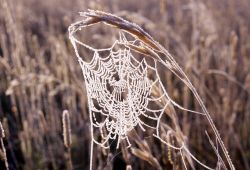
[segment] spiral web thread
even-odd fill
[[[128,41],[123,33],[120,33],[120,39],[115,41],[113,45],[109,48],[103,49],[96,49],[78,40],[70,32],[70,39],[81,67],[85,79],[85,83],[87,91],[89,111],[91,124],[91,133],[92,139],[91,148],[90,169],[92,169],[93,143],[105,148],[109,148],[109,139],[117,139],[117,149],[122,139],[126,140],[129,148],[131,144],[127,135],[132,129],[139,127],[143,132],[148,128],[155,130],[154,136],[170,148],[178,151],[181,156],[185,169],[187,169],[184,154],[190,156],[187,159],[191,158],[200,165],[207,169],[216,169],[220,168],[227,169],[227,168],[219,153],[218,144],[222,147],[231,169],[234,169],[230,159],[209,114],[199,96],[189,80],[170,54],[163,48],[159,45],[161,49],[168,58],[165,62],[160,58],[153,58],[154,64],[148,64],[145,58],[140,61],[130,52],[135,50],[130,47],[140,40],[135,37],[135,41]],[[160,129],[160,122],[163,114],[169,105],[174,106],[181,110],[201,115],[206,117],[215,133],[216,137],[216,147],[206,132],[208,138],[213,150],[217,156],[218,160],[216,167],[212,168],[206,165],[196,158],[189,150],[184,140],[177,146],[161,138]],[[167,68],[173,72],[180,80],[184,82],[193,93],[202,108],[203,112],[199,112],[187,109],[176,103],[168,94],[160,78],[159,73],[157,68],[159,63],[163,64]],[[77,45],[83,46],[88,49],[94,52],[94,56],[90,62],[84,62],[79,53]],[[94,138],[94,132],[93,128],[98,128],[101,134],[102,139],[101,143]],[[153,89],[160,89],[161,95],[155,97]],[[100,12],[118,19],[127,22],[121,18],[115,16],[111,14]],[[115,45],[122,45],[126,47],[115,50]],[[109,52],[107,57],[102,56],[102,52]],[[157,105],[161,107],[159,108],[149,107],[153,105]],[[139,44],[148,49],[143,42]],[[90,10],[90,14],[96,15],[96,13]],[[154,78],[150,78],[150,74],[154,74]],[[148,122],[155,122],[154,125],[149,124]],[[101,117],[103,121],[97,120]],[[188,161],[192,167],[192,162]],[[73,26],[68,29],[71,30]]]

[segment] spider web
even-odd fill
[[[185,158],[190,165],[194,170],[192,159],[200,165],[207,169],[212,169],[197,159],[189,150],[183,135],[179,127],[174,107],[186,112],[195,113],[204,116],[207,120],[215,136],[216,142],[215,145],[206,131],[209,142],[217,157],[218,161],[215,169],[227,168],[219,152],[219,148],[222,150],[226,159],[230,169],[235,169],[218,131],[214,124],[212,119],[203,102],[191,82],[170,53],[139,26],[114,15],[100,11],[91,10],[79,14],[87,18],[85,20],[74,23],[69,28],[69,37],[73,46],[84,75],[88,99],[89,113],[91,124],[91,141],[90,170],[92,169],[93,157],[93,145],[95,143],[104,148],[109,148],[109,139],[117,140],[117,149],[121,141],[126,140],[130,147],[129,135],[130,131],[140,129],[143,131],[154,129],[153,136],[172,149],[178,152],[181,157],[185,169],[187,169]],[[115,41],[113,45],[109,48],[103,49],[96,49],[76,39],[73,34],[77,31],[99,22],[103,22],[105,24],[116,27],[134,38],[134,41],[128,41],[124,35],[120,33],[120,39]],[[181,106],[170,97],[160,78],[158,70],[161,67],[157,65],[160,65],[169,70],[188,87],[201,108],[202,112],[187,109]],[[88,49],[94,53],[93,59],[89,62],[83,61],[78,50],[79,45]],[[160,123],[164,112],[168,115],[175,125],[174,129],[166,124]],[[141,53],[144,58],[140,61],[137,55],[136,58],[131,51]],[[173,134],[178,143],[172,143],[170,138]],[[97,128],[100,133],[101,140],[95,135]],[[115,48],[117,45],[122,45],[126,48]],[[154,61],[149,63],[145,58],[150,58]]]
[[[96,51],[91,62],[87,63],[80,59],[79,60],[84,73],[88,96],[89,107],[93,122],[93,126],[100,128],[102,132],[104,127],[108,132],[108,134],[105,138],[103,135],[104,140],[101,144],[95,140],[95,143],[104,146],[108,139],[116,139],[118,136],[117,149],[121,139],[126,139],[129,145],[130,144],[127,134],[138,125],[144,132],[146,127],[157,129],[157,124],[160,120],[160,118],[169,102],[163,102],[164,95],[158,98],[153,98],[151,93],[153,88],[160,85],[159,78],[155,80],[150,80],[148,77],[148,70],[156,72],[156,69],[147,64],[146,60],[139,61],[135,59],[129,49],[125,49],[116,51],[111,50],[110,55],[102,59]],[[143,117],[156,122],[154,127],[143,121]],[[98,122],[96,116],[98,114],[105,117],[104,122]],[[150,108],[155,102],[164,106],[162,108]]]
[[[116,148],[119,148],[120,140],[126,140],[129,148],[131,145],[128,135],[129,132],[137,127],[144,131],[148,128],[155,130],[154,136],[169,147],[179,152],[181,156],[184,166],[187,169],[183,154],[189,155],[188,161],[192,167],[191,158],[206,169],[214,169],[204,164],[195,157],[189,150],[184,140],[177,146],[176,146],[165,140],[163,140],[160,134],[160,122],[163,114],[168,106],[172,105],[182,110],[202,115],[206,115],[204,113],[191,110],[184,108],[175,102],[168,94],[160,78],[157,66],[158,61],[154,60],[153,64],[147,62],[144,57],[141,61],[133,56],[131,50],[127,44],[135,44],[137,40],[133,41],[127,41],[124,35],[120,33],[120,41],[116,40],[110,48],[104,49],[95,49],[85,44],[73,37],[70,38],[73,45],[85,79],[85,83],[87,91],[89,111],[92,128],[92,141],[103,148],[108,148],[110,147],[108,143],[110,139],[117,140],[117,144]],[[94,56],[90,62],[85,62],[80,56],[78,51],[77,44],[86,47],[94,52]],[[226,170],[226,167],[218,152],[218,148],[214,147],[214,149],[218,158],[218,166],[223,166]],[[95,139],[93,128],[99,129],[101,136],[101,142]],[[125,45],[125,48],[114,49],[117,44]],[[161,95],[155,95],[154,90],[156,89],[161,92]],[[103,51],[109,53],[107,57],[102,56]]]

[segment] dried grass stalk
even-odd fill
[[[126,168],[126,170],[132,170],[132,166],[131,165],[127,165]]]
[[[1,144],[0,149],[0,159],[3,160],[4,160],[5,164],[5,168],[8,170],[9,169],[8,164],[6,150],[3,142],[3,138],[5,137],[4,131],[1,121],[0,123],[0,140]]]
[[[64,143],[65,147],[69,148],[70,147],[72,143],[71,136],[71,132],[70,121],[69,114],[67,110],[64,110],[63,113],[62,121],[63,123],[63,131]]]
[[[4,130],[1,122],[0,123],[0,138],[4,138],[5,136]]]
[[[143,160],[147,161],[149,163],[158,170],[162,170],[162,169],[159,163],[156,158],[152,156],[153,155],[149,153],[149,152],[134,148],[131,148],[132,153],[136,156]]]
[[[67,168],[69,170],[73,170],[72,160],[71,155],[71,146],[72,142],[71,137],[71,131],[70,120],[69,113],[66,109],[65,111],[64,109],[63,114],[62,120],[63,124],[63,130],[64,144],[67,149],[66,153],[65,156],[66,154]]]

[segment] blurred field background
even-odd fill
[[[97,9],[113,13],[136,23],[141,26],[173,54],[177,61],[188,75],[204,101],[215,123],[221,134],[222,138],[237,169],[249,169],[250,157],[250,36],[250,4],[249,0],[148,0],[119,0],[77,0],[73,1],[53,0],[38,1],[34,0],[0,0],[0,117],[6,136],[3,140],[7,153],[8,162],[10,170],[21,169],[25,170],[66,169],[69,154],[63,144],[62,125],[62,113],[65,108],[70,112],[72,141],[71,154],[74,170],[88,169],[89,164],[90,126],[83,77],[68,37],[67,29],[70,24],[81,19],[77,12],[92,9]],[[203,149],[209,145],[207,139],[195,137],[201,132],[202,127],[208,126],[206,122],[185,114],[180,114],[178,118],[181,126],[191,146],[209,162],[217,158],[212,156]],[[180,103],[185,106],[191,105],[193,99],[187,90],[178,85],[178,81],[166,70],[166,80],[169,93]],[[95,148],[95,169],[107,169],[113,166],[113,169],[125,169],[127,161],[120,154],[115,157],[112,163],[108,163],[107,157],[100,148]],[[153,141],[148,144],[163,169],[181,169],[181,167],[174,166],[167,160],[168,154],[160,144]],[[157,169],[153,163],[138,158],[130,153],[129,159],[133,169]],[[110,44],[109,39],[101,37],[106,33],[101,31],[86,35],[88,40],[94,35],[96,43]],[[0,169],[4,169],[4,161],[0,161]]]

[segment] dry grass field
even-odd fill
[[[0,0],[0,121],[4,130],[4,136],[0,130],[0,169],[6,169],[4,147],[6,151],[8,166],[10,170],[62,170],[67,169],[81,170],[89,168],[90,150],[90,124],[84,79],[73,49],[68,38],[68,25],[82,19],[78,14],[79,11],[85,11],[89,9],[96,9],[112,13],[138,24],[151,35],[171,53],[190,79],[206,106],[219,131],[236,169],[250,169],[250,12],[250,4],[249,0],[124,0],[76,0],[72,1],[60,0]],[[159,170],[172,169],[184,169],[180,155],[155,139],[134,133],[130,135],[134,142],[131,149],[116,149],[112,145],[109,151],[97,146],[94,146],[93,169],[117,170],[142,169],[155,169]],[[182,137],[186,140],[192,152],[205,163],[214,167],[217,161],[205,132],[212,132],[207,120],[201,117],[176,110],[176,118]],[[172,98],[187,109],[200,110],[200,106],[196,102],[190,91],[167,69],[162,69],[163,82]],[[84,41],[89,42],[92,46],[101,47],[110,46],[115,37],[108,27],[97,27],[82,34]],[[64,139],[63,131],[66,127],[65,134],[71,133],[70,140]],[[70,119],[71,130],[67,132],[68,121]],[[199,165],[194,164],[194,169],[203,169]],[[87,54],[84,59],[89,60]],[[162,124],[168,125],[167,121]]]

